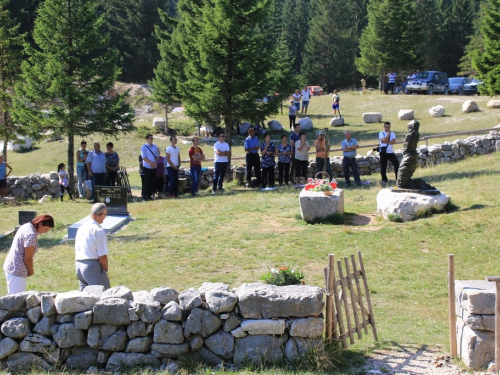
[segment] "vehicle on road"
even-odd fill
[[[422,71],[424,72],[419,72],[415,79],[410,80],[406,86],[406,90],[408,94],[419,93],[424,93],[430,95],[437,93],[442,93],[447,96],[449,92],[449,85],[447,73],[438,71]]]
[[[464,86],[472,81],[471,80],[471,79],[463,77],[452,77],[454,78],[449,78],[449,89],[450,94],[453,94],[464,95]]]

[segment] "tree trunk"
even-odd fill
[[[225,138],[232,152],[231,144],[233,129],[232,119],[227,117],[224,117],[225,129]],[[230,179],[232,178],[231,171],[231,156],[229,156],[228,159],[228,167],[226,175],[226,179]]]
[[[74,190],[75,182],[74,174],[75,174],[74,162],[75,158],[74,145],[74,134],[69,133],[68,138],[68,162],[67,169],[69,176],[69,190],[74,194],[76,194]]]
[[[379,76],[379,91],[384,91],[385,87],[385,76],[382,71],[381,73],[380,71]]]
[[[6,130],[6,134],[4,140],[3,148],[2,152],[4,157],[4,162],[7,162],[7,146],[9,139]],[[4,125],[7,129],[7,113],[5,110],[3,113],[4,123]]]
[[[169,131],[168,122],[168,105],[169,104],[165,105],[165,135],[168,135],[168,129]]]

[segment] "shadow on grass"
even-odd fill
[[[437,174],[423,178],[429,182],[439,182],[447,180],[454,180],[458,179],[469,178],[469,179],[483,176],[494,175],[499,175],[500,171],[485,170],[481,171],[467,172],[468,171],[460,172],[456,172]]]

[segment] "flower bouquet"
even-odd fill
[[[272,268],[261,278],[268,284],[271,284],[279,286],[289,285],[304,284],[302,280],[304,277],[303,273],[298,270],[295,270],[290,267],[279,267],[278,269]]]
[[[305,190],[309,191],[318,192],[322,192],[326,195],[333,195],[333,191],[337,188],[337,183],[334,179],[330,182],[327,180],[314,178],[316,179],[309,178],[306,185],[305,186]]]

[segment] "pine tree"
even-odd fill
[[[182,36],[180,43],[186,62],[184,69],[187,80],[178,84],[187,113],[197,120],[219,115],[224,119],[227,142],[231,144],[233,124],[245,119],[252,119],[259,105],[256,100],[273,91],[276,85],[274,79],[268,74],[272,69],[273,54],[262,53],[261,49],[264,44],[265,34],[259,33],[268,15],[268,0],[214,0],[200,2],[201,4],[179,2],[178,10],[181,18]]]
[[[26,46],[27,60],[22,63],[21,79],[16,86],[16,96],[14,100],[14,118],[21,126],[31,129],[46,128],[68,136],[68,171],[70,178],[70,187],[74,187],[74,137],[92,134],[114,135],[124,130],[133,118],[133,112],[122,96],[108,91],[112,89],[119,71],[116,65],[116,53],[109,48],[109,35],[102,32],[103,19],[97,15],[96,4],[94,0],[45,0],[39,9],[33,34],[37,49]]]
[[[473,66],[472,61],[473,56],[475,53],[484,54],[483,37],[481,30],[481,26],[484,20],[486,6],[485,2],[480,5],[480,10],[474,20],[473,25],[474,33],[468,37],[469,41],[464,50],[464,54],[461,58],[458,66],[460,70],[457,74],[463,76],[475,77],[477,73]]]
[[[368,8],[368,24],[362,34],[360,42],[360,58],[356,59],[356,66],[361,73],[372,76],[379,76],[380,85],[384,78],[384,73],[390,70],[400,71],[417,67],[422,65],[422,56],[419,52],[419,47],[426,34],[421,20],[415,11],[414,4],[411,0],[370,0]]]
[[[479,86],[480,92],[491,96],[500,94],[500,0],[488,0],[485,9],[484,20],[481,26],[481,31],[483,38],[483,44],[484,52],[476,51],[472,58],[472,65],[479,74],[479,78],[484,82],[484,85]]]
[[[354,73],[353,68],[357,44],[354,38],[355,24],[353,5],[350,1],[341,2],[330,0],[311,0],[311,25],[308,39],[306,44],[302,72],[306,82],[323,86],[329,93],[339,87],[346,87],[354,82]]]
[[[15,25],[10,13],[7,9],[7,1],[0,0],[0,139],[4,140],[3,152],[5,161],[7,161],[7,143],[16,137],[16,134],[20,133],[20,129],[17,129],[12,119],[11,113],[12,105],[12,97],[14,85],[18,78],[20,73],[20,66],[23,59],[23,51],[24,35],[19,33],[20,24]]]

